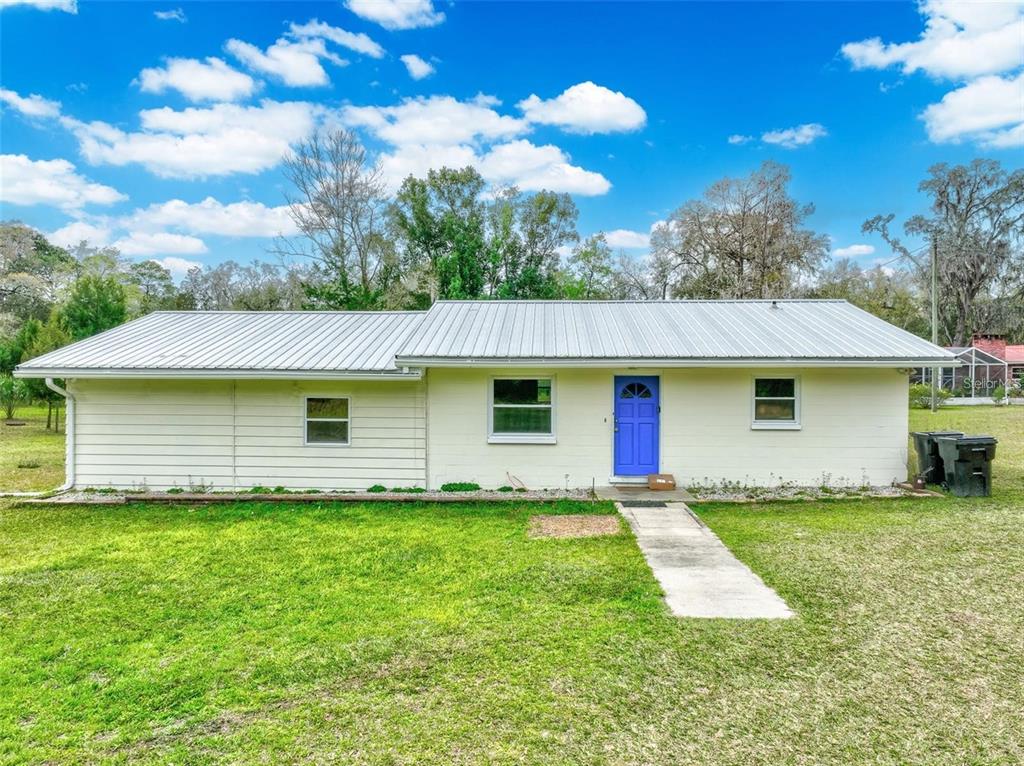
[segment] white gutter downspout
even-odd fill
[[[65,432],[66,442],[66,453],[65,457],[66,469],[66,478],[64,484],[58,487],[56,491],[61,492],[67,491],[73,488],[75,484],[75,398],[70,392],[56,384],[52,378],[47,377],[44,384],[51,390],[65,398],[66,402]]]

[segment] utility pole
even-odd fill
[[[931,274],[931,321],[932,343],[938,346],[938,317],[937,294],[937,263],[938,255],[936,242],[933,237],[931,245],[931,256],[930,260]],[[937,377],[939,373],[939,368],[933,366],[931,377],[931,410],[934,414],[938,409],[938,384]]]

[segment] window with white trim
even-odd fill
[[[549,378],[494,378],[491,383],[491,439],[497,441],[551,441],[554,436],[553,380]]]
[[[754,379],[753,406],[753,422],[754,426],[778,427],[795,426],[799,424],[798,382],[795,377],[759,377]]]
[[[348,445],[350,436],[349,398],[340,398],[307,397],[305,401],[305,444]]]

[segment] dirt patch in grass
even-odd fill
[[[621,528],[618,515],[567,514],[565,515],[537,515],[530,518],[528,534],[530,538],[583,538],[618,534]]]

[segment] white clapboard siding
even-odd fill
[[[749,485],[776,485],[787,481],[801,485],[869,483],[882,486],[906,478],[908,414],[907,375],[893,369],[546,369],[432,369],[428,371],[430,487],[451,481],[475,481],[488,488],[511,483],[510,475],[533,487],[584,487],[607,484],[613,472],[613,381],[616,374],[660,376],[660,468],[683,486],[729,481]],[[488,444],[488,389],[494,376],[553,377],[556,442],[552,444]],[[801,430],[760,430],[751,428],[753,378],[757,375],[796,375],[800,382]]]
[[[391,486],[426,486],[425,430],[425,391],[421,381],[320,382],[276,380],[261,381],[77,380],[71,385],[76,398],[76,484],[81,487],[145,488],[159,490],[175,487],[226,490],[261,486],[327,490],[362,490],[376,483]],[[306,396],[350,397],[350,444],[346,446],[304,444]]]

